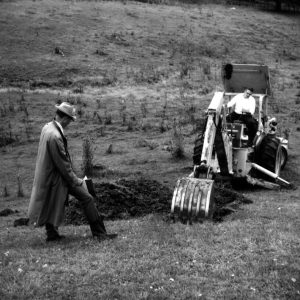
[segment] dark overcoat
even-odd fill
[[[42,130],[39,145],[35,172],[33,186],[28,211],[30,222],[37,226],[42,226],[46,223],[50,223],[55,226],[59,226],[63,222],[65,202],[68,196],[68,187],[80,185],[82,184],[82,180],[77,177],[73,171],[70,159],[62,135],[62,134],[54,120],[44,126]]]

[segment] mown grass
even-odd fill
[[[295,238],[299,229],[298,213],[295,204],[291,201],[277,201],[274,192],[269,201],[258,199],[254,205],[248,206],[237,215],[222,223],[207,222],[190,226],[167,222],[159,215],[152,215],[139,219],[123,221],[108,222],[108,229],[119,233],[118,239],[99,243],[89,238],[90,234],[87,226],[75,227],[71,226],[63,227],[62,232],[68,237],[62,242],[47,245],[44,241],[44,232],[40,230],[6,228],[1,233],[1,268],[2,296],[7,299],[172,299],[296,299],[299,295],[299,239]]]

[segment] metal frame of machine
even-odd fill
[[[216,175],[232,178],[245,178],[249,184],[256,185],[271,189],[278,188],[280,184],[290,184],[279,176],[280,171],[286,163],[288,155],[288,140],[277,136],[277,123],[276,119],[268,116],[268,98],[270,94],[269,71],[266,65],[242,64],[225,64],[221,70],[225,92],[215,92],[206,112],[207,116],[205,128],[196,140],[194,151],[194,170],[189,176],[179,179],[174,190],[171,209],[172,214],[176,213],[187,218],[201,218],[211,216],[213,211],[214,179]],[[246,133],[246,125],[242,123],[226,123],[226,117],[228,113],[226,106],[230,98],[243,91],[246,87],[252,87],[257,104],[256,112],[258,123],[258,130],[252,150],[247,147],[248,137]]]

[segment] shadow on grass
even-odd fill
[[[297,185],[298,187],[300,183],[300,178],[299,173],[295,168],[295,166],[294,164],[292,169],[292,163],[289,164],[287,164],[285,168],[281,171],[280,176],[282,178],[287,181],[291,183],[291,187],[289,188],[296,189],[297,189]]]
[[[67,249],[78,248],[82,249],[89,248],[93,245],[101,244],[102,243],[107,241],[97,241],[99,240],[93,238],[91,234],[87,235],[83,234],[84,235],[79,235],[69,232],[71,233],[66,234],[64,239],[57,241],[46,242],[45,238],[47,237],[45,236],[40,236],[32,237],[32,238],[29,242],[29,247],[33,249],[43,249],[47,248],[50,249],[59,247],[62,250]]]

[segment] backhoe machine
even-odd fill
[[[187,219],[210,218],[214,210],[214,191],[216,178],[224,178],[228,180],[241,179],[252,185],[256,185],[271,189],[278,188],[280,184],[290,184],[280,177],[280,172],[286,164],[288,156],[288,141],[282,137],[277,136],[277,120],[273,117],[269,117],[267,109],[270,92],[269,74],[268,67],[264,65],[248,64],[227,64],[222,66],[222,75],[224,91],[215,93],[206,112],[206,120],[204,129],[198,135],[195,141],[193,159],[193,171],[189,176],[178,179],[173,195],[170,214],[176,214]],[[247,126],[239,121],[229,123],[225,120],[228,113],[226,105],[233,96],[243,92],[245,88],[251,88],[256,102],[256,109],[255,116],[258,122],[258,130],[252,147],[248,147]]]

